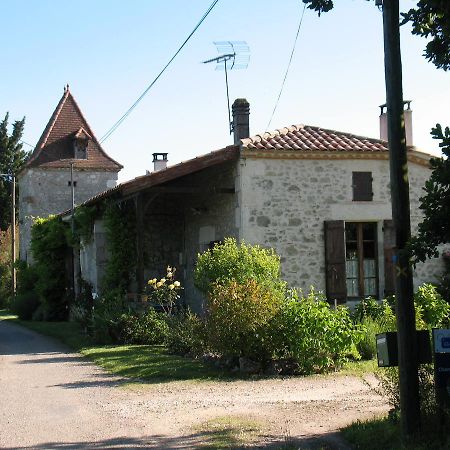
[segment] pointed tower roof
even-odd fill
[[[24,168],[38,167],[43,168],[67,168],[67,160],[72,160],[76,169],[85,170],[111,171],[118,172],[123,166],[107,155],[96,138],[70,91],[68,85],[64,88],[64,93],[49,121],[30,158]],[[86,158],[76,158],[74,147],[79,140],[87,141],[87,147]]]

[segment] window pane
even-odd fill
[[[347,296],[350,297],[357,297],[359,296],[358,289],[358,283],[356,279],[348,279],[346,280],[347,288]]]
[[[375,260],[373,259],[365,259],[364,262],[364,268],[363,266],[364,273],[364,277],[375,277],[376,275],[376,267]]]
[[[357,225],[354,223],[346,223],[345,225],[345,229],[346,241],[356,241],[357,239]]]
[[[375,241],[375,236],[376,224],[372,223],[366,223],[362,225],[363,233],[363,240],[366,240]]]
[[[375,243],[373,242],[364,242],[363,245],[363,251],[364,259],[374,259],[375,257]]]
[[[376,284],[376,278],[366,278],[368,279],[364,279],[364,292],[365,296],[375,296],[377,295]]]
[[[356,259],[354,260],[347,260],[346,263],[346,274],[347,278],[358,278],[359,274],[358,264],[358,260]]]

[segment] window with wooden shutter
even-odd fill
[[[339,302],[345,302],[347,297],[346,280],[345,242],[345,230],[344,221],[325,221],[325,244],[326,278],[326,291],[328,301],[333,302],[336,300]]]
[[[376,223],[372,222],[367,223],[359,222],[347,222],[345,225],[345,249],[347,298],[352,299],[361,299],[369,296],[378,298],[378,276],[377,253],[377,244],[376,240],[377,228]]]
[[[384,293],[385,297],[395,294],[395,278],[394,265],[393,258],[395,254],[395,245],[396,238],[394,225],[392,220],[385,220],[383,223],[383,236],[384,258],[384,264],[385,286]]]
[[[373,201],[372,176],[372,172],[352,172],[353,201]]]

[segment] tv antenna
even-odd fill
[[[219,42],[213,42],[221,56],[203,61],[204,64],[216,62],[215,70],[224,70],[225,74],[225,78],[227,101],[229,126],[230,134],[233,132],[233,125],[231,119],[228,78],[228,71],[236,69],[245,69],[247,68],[250,56],[250,52],[248,44],[244,41],[221,41]]]

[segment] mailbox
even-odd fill
[[[398,366],[398,357],[397,332],[387,332],[385,333],[377,334],[376,337],[377,354],[378,364],[379,367],[389,367]]]
[[[398,366],[398,353],[397,332],[387,332],[376,335],[377,354],[378,364],[379,367],[391,367]],[[429,332],[428,330],[416,330],[416,345],[418,357],[418,364],[431,363],[432,361],[432,357]]]
[[[450,329],[433,329],[433,339],[435,363],[435,379],[436,393],[438,401],[441,406],[445,405],[450,406]]]

